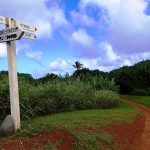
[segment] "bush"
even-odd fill
[[[150,96],[150,88],[145,88],[147,89],[135,89],[131,92],[130,93],[131,95],[144,96]]]
[[[85,109],[106,108],[110,108],[118,106],[118,98],[117,94],[116,94],[111,91],[106,91],[102,90],[100,91],[96,91],[91,84],[80,81],[80,79],[72,80],[74,79],[69,79],[65,81],[60,81],[56,80],[49,82],[45,84],[32,85],[28,82],[24,81],[26,80],[19,81],[19,87],[20,105],[21,119],[25,119],[36,116],[37,115],[43,115],[56,113],[61,112],[79,110]],[[1,89],[1,96],[0,103],[4,103],[2,104],[1,105],[3,112],[1,110],[0,114],[4,113],[2,118],[3,120],[6,115],[6,110],[4,109],[7,105],[9,107],[9,96],[8,85],[5,83]],[[6,103],[3,102],[4,98]],[[9,108],[9,113],[10,113],[10,109]]]
[[[94,98],[94,91],[93,91],[91,86],[83,83],[78,80],[74,80],[76,81],[72,81],[60,82],[61,81],[50,82],[44,85],[33,86],[24,83],[20,85],[20,101],[21,107],[20,105],[21,111],[21,117],[26,118],[30,116],[34,116],[35,114],[42,115],[60,112],[71,111],[81,109],[87,109],[94,108],[92,102]]]
[[[10,114],[10,102],[9,98],[10,100],[9,93],[9,85],[8,80],[4,78],[5,79],[1,79],[0,84],[0,119],[4,119],[7,115],[8,114]]]
[[[119,91],[119,88],[116,84],[113,77],[111,80],[105,77],[104,79],[104,77],[99,75],[93,76],[89,74],[83,75],[85,74],[81,74],[79,77],[80,80],[87,84],[89,84],[96,90],[109,90],[117,92]]]
[[[110,108],[117,107],[119,104],[119,98],[118,94],[115,93],[111,91],[105,90],[99,90],[101,91],[96,91],[95,94],[96,107],[99,108],[105,109]]]

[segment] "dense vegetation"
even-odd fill
[[[98,70],[94,70],[84,69],[78,70],[73,73],[73,76],[80,76],[81,78],[85,78],[84,80],[88,79],[88,75],[95,78],[97,76],[101,76],[106,79],[110,80],[114,79],[114,80],[116,84],[119,88],[120,90],[118,91],[122,94],[142,95],[146,95],[144,96],[150,95],[150,60],[144,60],[146,61],[142,61],[132,66],[124,66],[118,69],[113,70],[110,72],[109,73],[100,71]]]
[[[115,80],[116,84],[120,86],[120,92],[124,94],[141,95],[150,95],[150,60],[145,60],[147,61],[142,61],[138,63],[133,66],[127,67],[129,66],[125,66],[119,69],[114,70],[109,73],[109,77],[112,78],[112,77],[116,79]]]
[[[125,94],[129,94],[130,93],[138,95],[150,95],[150,60],[146,60],[129,67],[125,66],[119,69],[114,70],[109,73],[104,72],[97,70],[90,70],[87,68],[83,68],[83,65],[78,62],[73,65],[77,70],[70,76],[67,74],[63,76],[54,74],[47,74],[44,78],[35,79],[29,74],[18,74],[19,80],[19,90],[20,98],[21,118],[27,118],[38,115],[42,115],[55,113],[67,111],[71,111],[85,109],[112,108],[118,106],[119,102],[118,101],[119,97],[117,96],[118,91]],[[0,74],[0,119],[3,119],[6,115],[10,113],[10,108],[8,76],[8,71],[1,71]]]
[[[21,118],[27,118],[32,117],[38,115],[43,115],[56,113],[61,112],[78,110],[89,109],[102,109],[111,108],[115,107],[119,105],[119,97],[117,93],[116,94],[117,88],[115,85],[114,80],[109,80],[104,78],[100,76],[93,78],[89,75],[88,79],[77,77],[70,77],[67,75],[63,77],[52,74],[49,74],[43,78],[39,79],[33,79],[31,75],[27,74],[19,74],[19,88],[20,102]],[[1,72],[0,89],[0,116],[2,120],[9,112],[10,108],[8,77],[7,72]]]

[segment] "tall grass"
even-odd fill
[[[1,80],[0,83],[0,119],[3,119],[7,114],[8,112],[9,114],[10,108],[10,103],[9,98],[10,100],[9,95],[9,84],[7,79],[3,80]]]
[[[115,93],[111,91],[105,90],[99,90],[101,91],[96,91],[95,93],[96,107],[99,108],[105,109],[107,108],[111,108],[119,106],[119,95],[118,95]]]
[[[116,84],[113,77],[111,80],[107,78],[105,78],[102,76],[96,75],[98,76],[92,76],[89,74],[83,75],[85,74],[81,74],[79,77],[81,81],[84,81],[82,82],[87,83],[91,85],[94,89],[99,90],[109,90],[117,92],[119,91],[119,88]]]
[[[20,107],[21,113],[21,118],[24,118],[22,119],[33,117],[37,115],[43,115],[69,111],[88,109],[103,108],[112,108],[118,106],[118,98],[117,94],[111,91],[106,90],[108,91],[103,90],[97,91],[91,84],[80,81],[80,79],[69,79],[65,81],[60,81],[56,80],[49,82],[45,84],[32,85],[24,80],[20,81],[19,82]],[[9,96],[8,85],[4,84],[3,90],[1,87],[1,92],[0,103],[2,108],[0,108],[2,110],[4,111],[3,115],[0,116],[2,120],[6,115],[6,114],[10,113],[10,110],[6,112],[5,107],[8,106],[9,102]],[[4,100],[5,98],[5,102],[3,102]],[[0,113],[2,114],[2,111]],[[7,105],[4,104],[6,103]]]

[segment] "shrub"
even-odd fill
[[[119,91],[119,88],[116,84],[113,77],[111,80],[105,77],[104,79],[104,77],[99,75],[93,76],[89,74],[86,74],[86,76],[83,74],[82,73],[79,77],[81,81],[82,81],[87,84],[89,84],[96,90],[109,90],[117,92]]]
[[[21,117],[22,119],[26,119],[38,115],[43,115],[61,112],[79,110],[86,109],[105,108],[109,108],[116,107],[118,104],[118,98],[117,94],[116,94],[111,91],[99,90],[101,91],[96,91],[91,84],[80,81],[80,79],[72,80],[74,79],[68,79],[64,81],[53,80],[55,81],[48,82],[45,84],[32,85],[28,82],[24,80],[20,81],[19,82],[19,87],[20,107]],[[8,84],[4,83],[4,85],[0,84],[1,92],[1,97],[0,101],[1,105],[0,105],[2,108],[0,112],[1,116],[3,116],[2,119],[6,116],[6,112],[5,108],[10,105],[9,102],[9,97]],[[10,114],[10,110],[9,108],[9,112]]]
[[[32,86],[28,84],[25,85],[25,83],[20,85],[20,95],[21,113],[23,117],[23,118],[27,118],[29,116],[34,116],[35,114],[42,115],[60,112],[77,110],[80,109],[87,109],[94,108],[92,102],[94,98],[94,91],[93,91],[91,86],[83,83],[78,80],[74,80],[76,81],[57,82],[59,81],[54,82],[50,82],[44,85]],[[33,108],[35,109],[30,109]]]
[[[95,94],[96,107],[99,108],[105,109],[110,108],[117,107],[119,104],[119,96],[115,93],[111,91],[105,90],[99,90],[101,91],[96,91]]]
[[[0,84],[0,119],[4,119],[6,116],[6,115],[10,113],[10,102],[9,98],[10,100],[9,95],[9,85],[8,80],[4,78],[5,79],[1,79]]]
[[[135,89],[131,92],[130,93],[131,95],[144,96],[150,96],[150,88],[147,88],[143,89]]]

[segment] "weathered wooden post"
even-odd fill
[[[13,117],[14,123],[14,130],[20,129],[21,124],[20,123],[20,115],[19,100],[18,81],[17,71],[16,58],[16,40],[20,39],[22,37],[31,39],[35,39],[37,37],[32,33],[24,31],[25,30],[32,31],[30,32],[35,32],[36,30],[37,29],[31,26],[27,25],[26,25],[17,21],[16,21],[11,18],[6,18],[2,16],[0,16],[0,23],[1,23],[6,25],[6,29],[0,30],[0,43],[5,42],[6,42],[7,48],[8,65],[9,77],[9,83],[10,97],[11,115]]]
[[[19,100],[18,83],[17,69],[16,60],[16,41],[8,41],[7,43],[6,41],[7,49],[7,56],[8,62],[9,78],[9,83],[10,97],[11,113],[12,116],[14,120],[14,128],[15,130],[19,129],[21,125],[20,122],[20,115]],[[8,20],[8,25],[6,25],[6,28],[9,28],[14,27],[14,20],[10,18]]]

